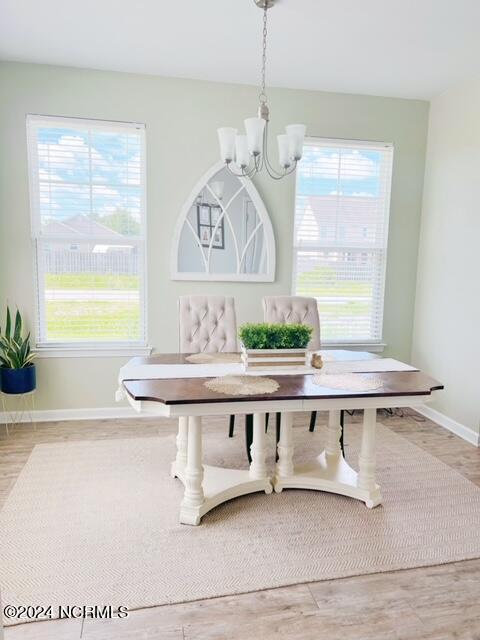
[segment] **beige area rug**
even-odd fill
[[[372,511],[353,499],[318,492],[289,489],[278,495],[253,494],[225,503],[205,516],[200,527],[178,525],[178,510],[182,492],[180,482],[169,477],[169,468],[174,452],[174,437],[95,441],[38,445],[34,449],[0,515],[0,581],[3,604],[110,604],[138,608],[257,590],[290,584],[444,563],[480,557],[480,489],[441,462],[379,424],[378,479],[382,486],[384,504]],[[207,462],[244,466],[243,429],[232,439],[228,439],[225,434],[207,432],[205,442]],[[296,428],[297,460],[307,460],[322,443],[324,432],[311,434],[304,428]],[[355,461],[359,443],[360,426],[348,425],[348,459]],[[273,435],[269,433],[269,451],[273,452]]]

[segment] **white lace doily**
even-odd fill
[[[199,364],[222,363],[237,363],[241,362],[240,354],[230,353],[205,353],[200,353],[192,354],[186,357],[186,360],[192,363]]]
[[[335,389],[354,391],[368,391],[378,389],[383,386],[383,381],[379,376],[371,375],[363,375],[348,373],[341,373],[337,374],[333,373],[319,373],[313,376],[313,382],[320,386]]]
[[[206,381],[204,384],[209,390],[228,395],[250,395],[269,394],[275,392],[279,387],[279,383],[270,378],[255,376],[244,376],[229,375]]]

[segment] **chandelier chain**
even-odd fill
[[[262,59],[261,82],[261,91],[259,95],[260,102],[265,103],[267,102],[266,87],[266,67],[267,57],[266,53],[267,45],[267,37],[268,33],[267,28],[267,2],[265,2],[263,18],[263,36]]]

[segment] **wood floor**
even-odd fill
[[[132,611],[127,619],[113,621],[84,619],[32,623],[6,628],[4,640],[70,640],[82,638],[86,640],[219,640],[282,639],[295,640],[389,640],[480,640],[480,559],[438,566],[312,583],[247,594]],[[172,421],[157,419],[42,423],[34,432],[30,425],[19,425],[7,439],[0,426],[0,505],[4,501],[35,444],[51,442],[164,435],[176,428]],[[480,450],[409,410],[408,415],[379,416],[382,423],[441,460],[480,486]],[[211,419],[209,428],[228,432],[226,419]],[[309,416],[303,414],[296,417],[295,427],[305,428]],[[348,434],[349,424],[360,421],[360,416],[347,417],[346,438],[348,459]],[[236,427],[236,437],[243,438],[243,426]]]

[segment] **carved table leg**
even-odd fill
[[[375,449],[376,443],[376,409],[365,409],[364,414],[361,447],[359,458],[359,471],[357,479],[357,484],[358,488],[366,492],[368,496],[365,503],[368,508],[372,508],[380,504],[382,499],[379,488],[376,484],[375,480],[376,460],[376,453]]]
[[[251,479],[259,480],[268,479],[266,461],[266,437],[264,423],[264,414],[255,413],[253,419],[253,441],[250,449],[252,460],[249,473]],[[265,490],[266,493],[271,493],[272,489],[271,484]]]
[[[184,469],[187,461],[187,451],[188,429],[188,417],[181,416],[179,419],[178,433],[176,439],[177,452],[175,461],[172,463],[171,472],[171,477],[177,477],[178,473]]]
[[[328,430],[327,441],[325,450],[327,462],[336,461],[341,455],[340,436],[341,438],[340,410],[329,410]]]
[[[282,492],[282,479],[290,477],[294,475],[293,454],[294,450],[292,425],[293,413],[283,412],[281,419],[280,438],[277,449],[279,458],[276,466],[274,487],[277,493]]]
[[[184,495],[180,510],[180,522],[184,524],[198,525],[201,517],[201,509],[204,503],[204,495],[202,485],[203,477],[202,454],[202,434],[201,417],[197,416],[190,416],[188,420],[188,429],[187,460],[185,470],[185,488]]]

